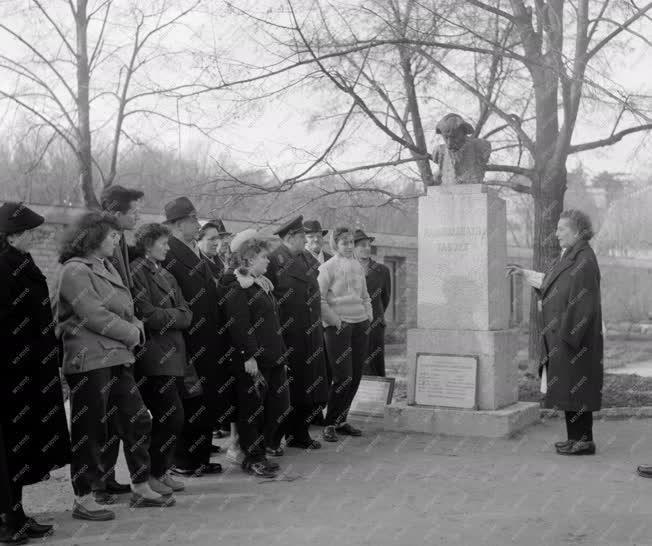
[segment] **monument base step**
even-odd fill
[[[508,437],[540,421],[540,404],[533,402],[518,402],[497,410],[474,410],[426,406],[393,404],[385,407],[383,422],[383,428],[388,431],[413,432],[438,435],[486,437],[496,438]]]

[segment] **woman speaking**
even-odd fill
[[[600,409],[603,381],[603,342],[600,285],[600,272],[595,254],[589,243],[593,235],[591,221],[586,214],[578,210],[568,210],[561,213],[556,233],[562,251],[560,257],[544,275],[515,265],[508,265],[508,274],[520,274],[537,291],[542,319],[542,359],[539,370],[542,379],[541,390],[545,395],[545,407],[565,411],[568,440],[554,444],[560,455],[591,455],[595,453],[592,429],[593,420],[592,412]]]

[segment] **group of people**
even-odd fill
[[[6,203],[0,207],[0,284],[7,288],[0,298],[0,335],[6,355],[3,371],[0,447],[0,510],[3,514],[0,543],[20,543],[52,533],[52,526],[40,524],[25,514],[22,504],[22,488],[47,478],[52,470],[69,464],[74,495],[72,517],[89,521],[105,521],[116,517],[110,507],[118,494],[129,493],[132,507],[165,507],[175,505],[174,493],[185,489],[184,476],[198,477],[222,472],[221,464],[211,462],[214,431],[230,431],[233,440],[226,459],[239,464],[245,472],[267,478],[276,476],[284,448],[319,449],[322,444],[310,435],[311,423],[323,426],[321,440],[335,443],[340,435],[360,436],[363,432],[348,422],[348,413],[363,374],[384,376],[384,312],[391,298],[389,269],[372,259],[372,236],[346,226],[330,230],[330,255],[323,249],[327,231],[315,220],[292,219],[268,238],[253,228],[231,235],[219,219],[200,225],[194,205],[184,196],[165,204],[165,222],[138,225],[143,192],[115,185],[105,189],[101,199],[102,211],[85,212],[68,227],[61,243],[59,260],[62,265],[51,301],[45,277],[29,254],[40,238],[44,218],[21,203]],[[122,442],[131,484],[116,481],[115,468]],[[70,416],[64,409],[62,376],[69,390]],[[133,230],[133,246],[128,246],[126,233]]]

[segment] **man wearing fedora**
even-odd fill
[[[291,409],[284,422],[280,423],[276,436],[270,441],[270,454],[281,455],[280,440],[285,436],[287,446],[305,449],[317,449],[322,446],[309,436],[309,426],[325,404],[328,396],[325,355],[321,319],[321,298],[316,275],[310,272],[310,266],[305,248],[305,230],[302,217],[298,216],[275,231],[282,241],[281,245],[271,253],[266,275],[274,285],[274,294],[279,304],[282,334],[288,351],[288,359]]]
[[[216,281],[221,277],[228,267],[229,241],[232,235],[231,233],[227,231],[221,219],[215,219],[204,224],[199,231],[198,240],[198,244],[202,258],[207,261]]]
[[[130,268],[130,252],[125,235],[125,231],[132,231],[136,226],[139,220],[141,200],[145,194],[141,191],[136,189],[126,188],[120,185],[111,185],[103,190],[100,199],[102,210],[113,215],[122,230],[119,241],[115,248],[114,254],[110,261],[116,269],[129,293],[133,296],[133,280]],[[93,495],[96,501],[101,504],[109,504],[115,502],[115,495],[129,493],[131,489],[129,484],[121,484],[116,481],[115,474],[115,467],[119,453],[120,441],[108,443],[105,450],[100,454],[104,471],[104,482],[93,484]],[[108,420],[109,437],[117,435],[117,431],[113,429],[113,422]]]
[[[354,234],[354,254],[362,266],[365,273],[367,288],[371,301],[373,313],[373,319],[370,325],[369,340],[369,353],[363,369],[363,374],[384,377],[385,375],[385,336],[386,324],[384,315],[391,298],[391,281],[389,269],[384,265],[374,261],[371,255],[372,243],[375,238],[367,235],[363,230],[357,229]]]
[[[185,385],[184,412],[185,416],[183,433],[177,445],[174,472],[178,475],[192,475],[213,474],[221,472],[221,465],[210,462],[212,430],[220,414],[229,410],[225,407],[230,401],[230,396],[217,395],[225,381],[224,373],[219,363],[223,350],[219,329],[222,323],[217,303],[217,287],[212,273],[206,261],[202,259],[197,243],[200,228],[195,207],[187,197],[179,197],[165,205],[166,224],[172,229],[172,235],[169,239],[169,251],[163,265],[174,276],[190,306],[193,316],[190,328],[184,332],[189,361],[184,380]]]

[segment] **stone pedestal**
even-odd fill
[[[509,280],[505,277],[506,255],[506,207],[495,191],[482,185],[433,186],[419,202],[419,243],[417,329],[408,330],[407,356],[408,380],[407,407],[395,405],[386,407],[383,424],[387,430],[406,430],[436,434],[483,436],[508,436],[538,420],[539,405],[535,403],[518,403],[517,369],[514,363],[517,333],[509,328]],[[437,375],[451,382],[450,407],[417,405],[415,398],[416,384],[424,385],[425,355],[437,355],[426,359],[457,361],[467,363],[463,382],[454,375],[454,364],[443,364],[444,373]],[[469,387],[468,362],[476,362],[474,409],[468,409]],[[461,397],[456,403],[455,393]]]

